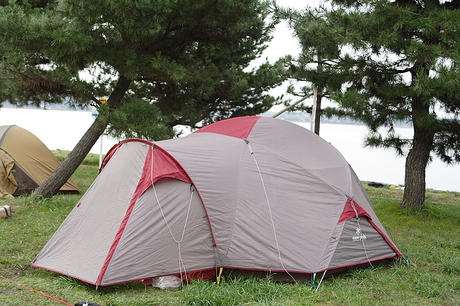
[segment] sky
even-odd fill
[[[294,36],[292,31],[284,20],[277,25],[274,32],[272,41],[268,44],[268,48],[263,53],[259,61],[264,62],[266,58],[272,63],[284,56],[289,55],[297,56],[301,50],[297,40]],[[301,10],[307,7],[317,7],[320,3],[325,1],[319,0],[276,0],[278,5],[284,8],[290,8],[298,10]],[[278,95],[285,94],[287,83],[285,85],[270,92],[273,95]],[[280,111],[285,107],[281,106],[274,106],[271,110],[276,112]],[[292,102],[296,102],[297,98],[292,96]],[[306,100],[307,104],[308,100]]]
[[[265,51],[270,60],[274,60],[285,55],[290,54],[295,55],[299,53],[300,49],[297,40],[293,37],[293,33],[289,28],[286,22],[282,22],[278,24],[274,33],[274,38],[269,45],[269,49]],[[320,3],[325,2],[321,0],[276,0],[277,4],[281,7],[286,8],[290,8],[298,10],[302,10],[308,6],[311,7],[318,7]]]
[[[37,116],[37,110],[22,109],[19,117],[13,114],[14,109],[0,109],[0,121],[2,125],[16,124],[31,131],[44,142],[51,149],[58,149],[71,150],[94,120],[90,113],[78,112],[69,117],[65,116],[65,112],[59,111],[46,111]],[[346,157],[348,161],[353,163],[353,167],[360,177],[365,180],[377,180],[387,183],[397,184],[402,183],[402,174],[396,177],[396,171],[392,171],[393,177],[387,179],[375,176],[374,174],[381,174],[385,171],[374,170],[375,165],[369,166],[364,162],[363,156],[355,153],[361,149],[361,143],[362,137],[351,134],[338,139],[345,141],[345,146],[340,143],[333,144],[345,154],[347,149],[354,149],[351,155]],[[273,39],[263,56],[263,62],[267,56],[270,61],[274,61],[288,54],[297,55],[300,51],[297,41],[292,34],[286,23],[280,23],[275,30]],[[458,175],[459,166],[449,167],[435,163],[428,165],[427,182],[431,179],[436,183],[428,184],[428,187],[443,190],[459,190],[459,186],[455,179]],[[277,0],[280,6],[294,8],[300,10],[307,6],[316,7],[320,4],[320,0]],[[105,153],[116,141],[103,136],[104,140],[100,139],[91,150],[92,153]],[[392,169],[400,168],[403,174],[403,166],[398,165],[403,159],[392,158],[394,159],[390,164]],[[49,128],[47,122],[53,121],[53,126],[71,126],[71,129],[61,129]],[[326,124],[322,128],[322,138],[327,136]],[[366,148],[366,152],[373,157],[378,153]],[[373,173],[368,175],[364,172],[368,170],[372,168]],[[351,140],[357,142],[354,147],[350,144]],[[282,105],[273,111],[282,110]],[[444,182],[450,183],[455,186],[447,186]],[[338,134],[335,129],[330,135]],[[50,119],[44,115],[53,117]],[[330,128],[336,128],[335,124]],[[332,138],[327,141],[333,142]],[[71,138],[68,133],[73,134]],[[429,173],[435,171],[440,173]],[[352,159],[357,158],[358,162]],[[380,164],[389,165],[384,163]]]

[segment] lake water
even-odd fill
[[[363,148],[363,139],[367,132],[366,127],[359,125],[321,124],[320,136],[337,148],[354,169],[360,179],[364,181],[373,181],[388,184],[400,185],[404,184],[404,170],[405,158],[396,156],[394,152],[390,150]],[[2,108],[0,108],[0,125],[17,125],[28,130],[42,140],[49,149],[72,150],[82,136],[94,121],[92,113],[87,111],[73,111]],[[449,166],[436,159],[427,167],[426,187],[438,190],[460,191],[460,165]],[[118,140],[103,136],[93,147],[90,153],[105,154]],[[396,128],[397,132],[406,138],[410,138],[412,134],[412,128]],[[308,129],[310,128],[310,123],[296,123]]]
[[[362,181],[374,181],[389,184],[400,185],[404,185],[405,157],[397,157],[394,150],[386,150],[379,148],[365,148],[363,145],[364,137],[367,133],[367,127],[360,125],[322,124],[320,128],[320,136],[337,148],[352,167]],[[427,188],[438,190],[460,191],[460,165],[450,166],[442,162],[438,159],[434,159],[427,167],[426,174],[426,182]],[[400,127],[395,130],[404,138],[412,138],[413,132],[412,128]],[[309,129],[310,123],[297,123]]]

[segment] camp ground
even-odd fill
[[[0,198],[12,198],[15,196],[31,192],[45,181],[54,171],[58,167],[60,163],[54,155],[39,138],[27,130],[15,125],[0,126]],[[79,189],[70,178],[60,189],[60,193],[78,193]]]
[[[252,271],[268,275],[283,275],[294,280],[302,280],[318,273],[327,274],[350,267],[401,257],[401,253],[391,239],[374,212],[368,197],[353,169],[334,147],[315,134],[295,124],[278,119],[263,117],[241,117],[221,121],[204,127],[185,137],[155,142],[136,139],[124,140],[112,148],[107,154],[97,178],[56,232],[31,263],[34,266],[58,272],[94,285],[103,286],[133,281],[147,281],[160,276],[175,275],[183,278],[211,274],[220,270]]]

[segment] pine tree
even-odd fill
[[[419,208],[424,206],[426,186],[425,181],[426,167],[434,155],[447,163],[460,162],[460,123],[459,119],[460,107],[460,1],[437,1],[402,0],[390,1],[379,0],[361,1],[338,0],[332,2],[338,4],[328,17],[330,21],[346,29],[350,59],[348,66],[353,75],[343,92],[335,96],[341,107],[366,124],[371,132],[366,145],[393,148],[400,154],[407,154],[405,169],[405,188],[401,208]],[[413,125],[413,139],[401,139],[394,131],[395,124],[402,121]],[[382,136],[382,127],[388,132]]]
[[[75,170],[107,127],[109,132],[118,135],[144,137],[155,140],[173,136],[173,125],[184,124],[194,127],[233,116],[258,114],[269,109],[276,100],[264,93],[282,81],[270,65],[264,64],[258,69],[248,70],[249,63],[260,55],[269,37],[274,24],[267,24],[270,2],[254,0],[235,1],[231,0],[202,1],[182,0],[145,0],[141,1],[121,0],[21,0],[23,1],[0,1],[0,55],[0,101],[8,101],[15,104],[66,103],[73,107],[97,106],[100,114],[67,158],[46,182],[36,190],[35,195],[53,196]],[[99,97],[108,97],[107,103],[101,106]]]
[[[320,119],[321,115],[330,116],[341,113],[337,109],[330,107],[322,109],[321,105],[323,98],[330,98],[331,94],[341,89],[342,84],[347,80],[348,76],[344,69],[339,65],[345,63],[341,49],[344,43],[343,38],[344,30],[337,24],[331,22],[328,18],[329,11],[326,7],[321,6],[317,8],[307,7],[302,11],[288,10],[280,11],[280,17],[288,20],[290,26],[293,30],[295,36],[298,40],[301,47],[301,54],[297,57],[289,57],[285,59],[287,76],[291,79],[298,81],[305,85],[301,87],[299,92],[294,91],[294,86],[289,87],[290,93],[303,97],[313,97],[313,105],[310,107],[297,107],[296,110],[303,110],[312,113],[312,131],[319,135],[320,127]]]

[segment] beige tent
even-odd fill
[[[390,238],[376,215],[359,179],[341,154],[330,144],[315,134],[295,124],[278,119],[263,117],[240,117],[214,123],[182,138],[155,142],[132,139],[123,141],[108,152],[100,174],[57,231],[37,256],[31,265],[55,271],[100,286],[139,280],[168,275],[190,275],[222,268],[243,271],[255,271],[266,274],[284,274],[297,280],[306,279],[313,274],[338,271],[344,268],[403,256]]]
[[[54,171],[60,163],[46,145],[30,132],[16,125],[9,125],[7,126],[0,126],[0,198],[12,198],[23,193],[27,193],[32,191],[45,181]],[[66,183],[59,191],[63,193],[79,193],[78,188],[70,178]]]

